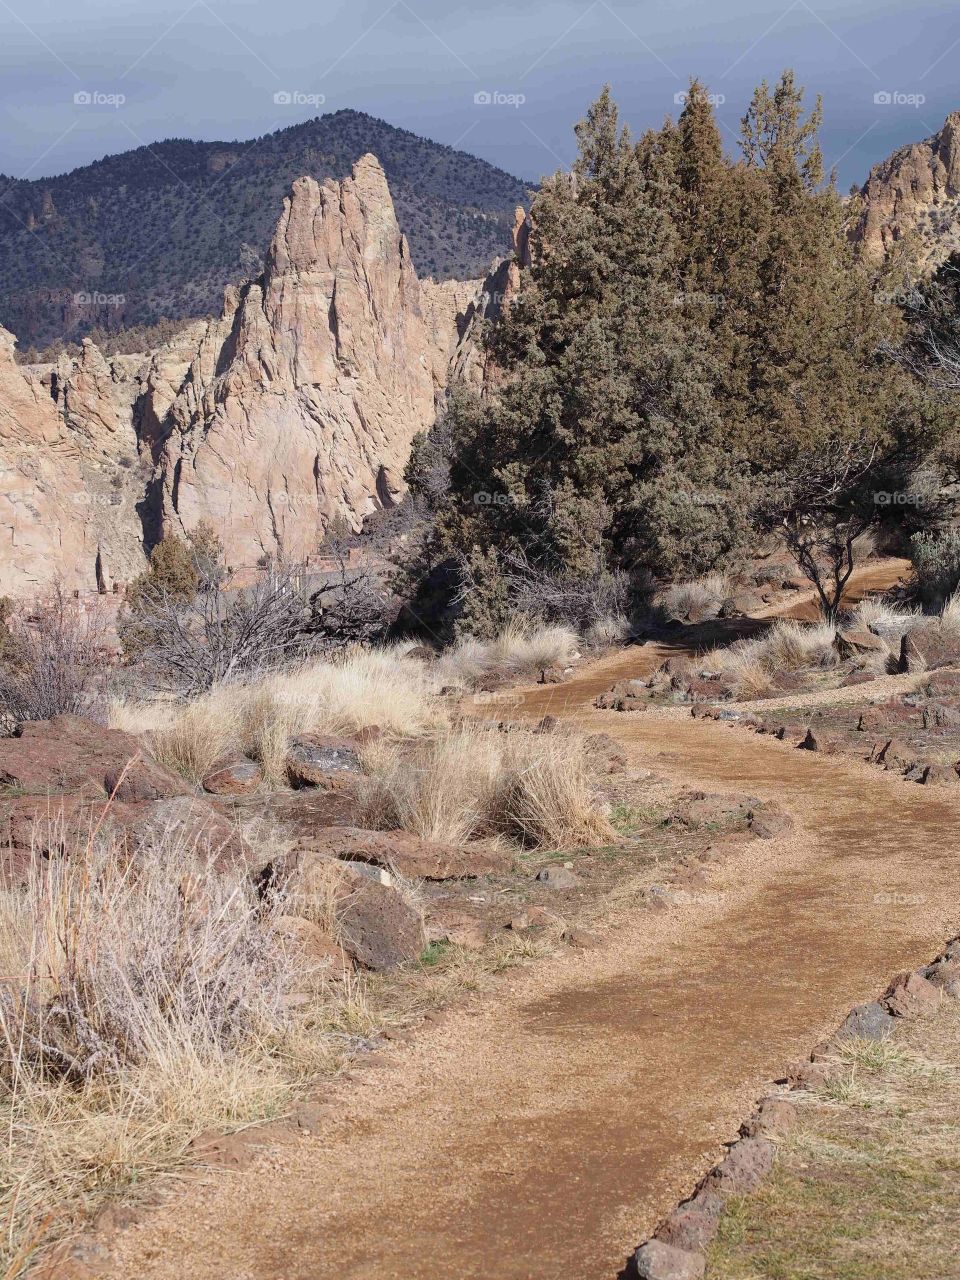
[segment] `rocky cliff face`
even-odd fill
[[[20,368],[14,363],[14,337],[0,328],[0,594],[28,594],[46,589],[59,580],[66,588],[95,587],[110,574],[126,578],[137,572],[145,564],[137,505],[143,493],[143,474],[136,475],[136,439],[130,415],[132,393],[129,388],[113,396],[94,397],[89,380],[102,376],[110,383],[109,367],[97,351],[86,348],[78,360],[61,364],[59,394],[52,387],[51,375]],[[94,416],[77,418],[85,396],[93,396]],[[72,403],[69,415],[57,401],[56,394]],[[121,371],[115,383],[127,380]]]
[[[879,262],[899,242],[910,236],[915,254],[921,264],[935,266],[960,246],[960,111],[948,116],[941,130],[930,138],[901,148],[873,169],[861,192],[862,210],[853,234],[868,261]]]
[[[401,235],[382,168],[374,156],[364,156],[343,183],[298,180],[286,202],[260,280],[228,293],[222,318],[207,328],[181,391],[170,408],[168,429],[158,462],[162,481],[164,529],[188,530],[205,518],[219,531],[233,563],[250,565],[264,555],[302,556],[313,550],[331,518],[343,516],[355,527],[375,508],[393,504],[403,493],[403,471],[413,436],[431,424],[445,380],[451,338],[430,327],[405,238]]]
[[[251,566],[264,555],[298,558],[314,550],[327,524],[338,515],[357,527],[366,513],[399,500],[412,437],[432,423],[453,362],[462,357],[480,282],[418,282],[379,161],[367,154],[343,183],[298,179],[287,198],[260,279],[228,290],[220,319],[192,324],[156,353],[107,359],[88,341],[79,356],[45,368],[18,368],[13,361],[13,338],[4,332],[0,350],[0,467],[10,476],[0,503],[0,590],[24,594],[59,577],[67,587],[88,588],[128,580],[145,565],[144,547],[166,532],[189,532],[203,518],[219,532],[232,566]]]

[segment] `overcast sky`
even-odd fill
[[[535,179],[573,158],[572,126],[604,81],[611,83],[626,120],[638,132],[676,111],[675,98],[695,73],[718,95],[718,114],[731,147],[752,86],[792,65],[809,91],[824,94],[824,150],[828,165],[836,164],[843,190],[898,145],[930,135],[960,102],[960,6],[942,0],[644,0],[252,0],[0,0],[0,173],[34,178],[59,173],[103,156],[171,136],[229,140],[256,136],[326,111],[351,107],[480,156],[523,178]]]

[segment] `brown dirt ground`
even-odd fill
[[[898,969],[919,965],[960,925],[955,889],[960,861],[960,796],[915,790],[852,760],[806,753],[711,722],[649,712],[633,715],[594,711],[591,700],[620,677],[643,675],[671,649],[647,645],[607,657],[565,685],[527,691],[521,715],[557,714],[585,731],[606,731],[623,745],[633,767],[649,767],[670,780],[776,799],[796,818],[797,828],[784,838],[741,845],[719,869],[710,890],[660,912],[625,912],[596,951],[570,953],[506,975],[494,996],[454,1012],[429,1032],[391,1050],[386,1065],[341,1083],[318,1133],[265,1151],[249,1169],[190,1186],[117,1238],[105,1274],[111,1277],[286,1280],[431,1280],[438,1275],[513,1280],[555,1273],[583,1280],[613,1280],[637,1242],[715,1159],[764,1084],[833,1028],[852,1004],[873,996]]]

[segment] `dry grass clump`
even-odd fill
[[[563,626],[529,626],[519,620],[513,622],[498,636],[491,640],[469,638],[459,641],[444,652],[435,667],[439,684],[474,690],[490,679],[515,680],[534,679],[543,668],[570,666],[579,656],[580,641],[574,629]]]
[[[779,620],[758,638],[738,642],[726,648],[715,649],[705,656],[701,664],[702,669],[722,672],[728,675],[738,698],[749,699],[767,696],[773,690],[777,674],[817,667],[827,669],[834,667],[840,662],[834,643],[836,629],[828,622],[805,624],[790,620]]]
[[[592,650],[626,644],[632,637],[635,632],[630,621],[624,614],[611,614],[599,619],[590,626],[584,634],[584,641]]]
[[[660,606],[669,618],[688,619],[699,621],[716,618],[729,593],[727,578],[721,574],[711,574],[699,579],[671,584],[656,595],[654,603]]]
[[[140,708],[114,703],[110,713],[110,725],[146,734],[157,758],[198,782],[216,760],[231,751],[240,751],[258,760],[272,786],[285,782],[284,762],[291,737],[304,733],[350,734],[375,723],[388,733],[415,735],[446,720],[446,712],[433,695],[435,683],[429,669],[394,649],[354,650],[334,662],[314,661],[246,683],[221,685],[187,704],[156,703]]]
[[[887,601],[877,596],[868,596],[859,602],[849,613],[849,623],[851,627],[867,630],[888,641],[898,640],[911,629],[924,623],[921,611]]]
[[[110,839],[90,837],[67,856],[46,862],[37,856],[27,889],[0,888],[0,1107],[6,1136],[0,1155],[0,1209],[7,1220],[0,1256],[10,1268],[52,1207],[64,1220],[147,1174],[182,1161],[190,1139],[211,1126],[228,1127],[277,1113],[306,1069],[300,1041],[286,1014],[286,996],[304,986],[306,961],[285,945],[272,914],[257,901],[244,871],[197,877],[197,850],[165,839],[141,849],[134,859],[124,856]],[[314,1036],[311,1049],[315,1060],[322,1051],[321,1038]]]
[[[401,828],[433,841],[459,843],[482,838],[506,838],[523,845],[550,848],[593,845],[616,838],[612,826],[599,810],[590,789],[582,746],[577,740],[522,732],[503,734],[466,723],[445,729],[407,748],[397,748],[366,762],[370,776],[362,783],[360,799],[364,823],[386,829]]]

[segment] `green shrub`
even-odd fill
[[[949,599],[960,586],[960,529],[952,528],[940,531],[919,532],[911,537],[911,558],[913,563],[918,593],[924,604],[939,608]]]

